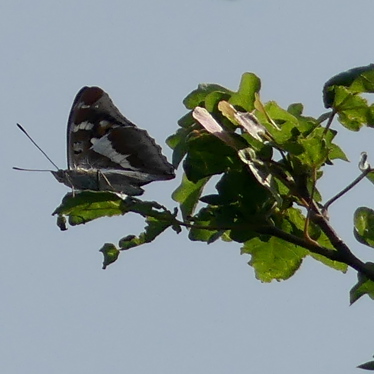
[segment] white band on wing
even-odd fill
[[[108,135],[106,135],[96,140],[91,148],[91,149],[100,154],[108,158],[113,162],[118,164],[125,169],[138,170],[138,169],[133,167],[127,159],[131,154],[121,154],[116,151],[112,146],[111,142],[108,138]]]

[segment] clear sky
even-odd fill
[[[135,374],[320,373],[354,374],[356,364],[369,360],[374,351],[374,303],[365,297],[349,308],[348,292],[356,280],[354,271],[344,275],[307,259],[297,274],[287,282],[260,284],[247,264],[250,256],[240,256],[240,246],[218,242],[210,246],[188,241],[186,233],[167,232],[154,243],[123,253],[118,262],[105,271],[101,270],[102,257],[98,250],[104,242],[116,242],[125,235],[139,233],[143,227],[140,219],[129,216],[101,220],[60,232],[51,213],[68,190],[47,173],[27,173],[12,171],[11,166],[50,168],[49,164],[15,126],[16,121],[23,124],[55,162],[63,168],[66,164],[65,143],[67,117],[75,94],[83,85],[97,85],[106,90],[123,113],[154,136],[170,158],[171,152],[163,141],[176,130],[176,120],[186,113],[181,100],[201,82],[212,82],[236,89],[243,71],[254,72],[262,78],[262,100],[277,100],[282,106],[301,101],[307,114],[317,116],[323,112],[321,93],[323,83],[333,75],[352,67],[369,64],[374,60],[372,44],[374,4],[372,0],[351,1],[241,0],[159,0],[33,1],[1,0],[0,11],[2,145],[0,151],[2,182],[0,201],[2,212],[0,282],[0,372],[8,374],[75,374],[128,373]],[[372,148],[374,135],[373,130],[357,133],[341,132],[338,139],[352,161],[326,169],[327,180],[320,188],[327,199],[358,175],[357,162],[361,151],[366,150],[374,163]],[[352,212],[359,205],[373,207],[374,186],[365,182],[331,208],[331,220],[341,235],[363,259],[372,259],[371,251],[355,242],[352,233]],[[160,201],[170,207],[175,206],[169,197],[180,181],[180,172],[176,180],[148,185],[143,199]]]

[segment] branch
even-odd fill
[[[325,135],[329,129],[332,123],[335,116],[336,112],[337,111],[333,110],[330,115],[328,121],[324,130],[323,135]]]
[[[331,204],[341,197],[356,185],[363,179],[371,172],[374,170],[370,168],[369,168],[365,170],[358,176],[358,177],[342,190],[337,194],[329,200],[326,203],[323,208],[323,212],[322,213],[326,212]]]
[[[274,226],[270,225],[256,225],[252,224],[227,226],[212,226],[198,225],[191,223],[185,222],[175,219],[175,224],[188,228],[192,228],[197,229],[214,231],[212,230],[222,231],[220,230],[226,231],[236,229],[242,229],[251,230],[256,232],[260,234],[270,235],[302,247],[308,250],[313,253],[321,255],[325,257],[334,261],[340,261],[337,257],[337,251],[320,246],[317,242],[311,241],[288,233]]]
[[[349,248],[344,242],[337,234],[325,216],[321,213],[319,214],[313,214],[311,218],[312,221],[319,226],[326,235],[335,249],[334,253],[335,260],[346,264],[361,273],[368,277],[370,280],[374,281],[374,271],[368,268],[364,262],[363,262],[352,253]],[[313,210],[319,211],[319,208],[313,200],[312,206]]]
[[[337,257],[337,251],[320,246],[317,242],[312,241],[302,238],[296,236],[288,233],[274,226],[270,226],[263,229],[258,230],[259,233],[271,235],[279,238],[302,247],[308,250],[313,253],[321,255],[331,260],[336,261],[340,261]]]

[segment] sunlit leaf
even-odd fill
[[[264,105],[264,110],[271,121],[275,124],[271,126],[267,126],[268,131],[269,131],[277,142],[277,143],[282,144],[284,141],[294,137],[301,132],[299,128],[299,123],[296,117],[286,110],[280,107],[277,103],[273,101],[269,101]]]
[[[259,78],[255,74],[246,72],[242,75],[241,80],[238,91],[231,94],[231,98],[229,99],[229,103],[233,105],[238,106],[249,112],[251,112],[254,108],[255,94],[259,92],[261,87],[261,82]]]
[[[339,146],[335,144],[332,144],[329,146],[328,155],[329,160],[340,159],[348,162],[349,160],[346,155],[343,151]]]
[[[340,123],[350,130],[354,131],[358,131],[363,125],[373,125],[371,116],[367,100],[356,94],[351,92],[350,90],[345,87],[339,86],[335,88],[335,100],[334,105],[335,109],[338,114]]]
[[[324,86],[324,102],[326,107],[332,107],[339,117],[339,121],[350,130],[357,131],[364,125],[374,127],[374,109],[373,105],[369,105],[366,99],[361,96],[362,93],[374,93],[374,63],[367,66],[355,68],[339,74],[331,78]]]
[[[107,266],[113,263],[117,260],[120,253],[120,250],[116,248],[115,244],[109,243],[105,243],[101,249],[100,250],[103,254],[104,258],[103,263],[103,269],[106,269]]]
[[[208,111],[212,113],[216,111],[218,107],[220,101],[224,100],[228,100],[230,97],[232,95],[225,92],[221,92],[215,91],[206,96],[204,103],[204,105],[207,110]]]
[[[344,72],[338,74],[328,80],[325,84],[323,90],[323,95],[324,103],[326,108],[333,106],[335,96],[334,87],[339,86],[350,87],[351,91],[356,93],[367,92],[374,92],[374,64],[370,64],[370,65],[359,67],[354,68]]]
[[[206,84],[199,84],[197,89],[191,92],[183,101],[183,103],[187,109],[193,109],[197,106],[201,105],[205,100],[206,96],[215,91],[225,93],[231,94],[232,92],[224,87],[216,84],[210,84],[204,83]]]
[[[242,253],[248,254],[252,255],[249,264],[254,268],[255,272],[256,278],[263,282],[270,282],[273,280],[285,280],[291,277],[299,268],[308,251],[300,247],[275,237],[271,237],[267,240],[261,240],[259,236],[246,242],[242,248]]]
[[[328,157],[329,151],[327,147],[324,139],[313,137],[309,137],[305,139],[300,139],[300,144],[304,147],[304,152],[298,157],[302,160],[303,164],[304,164],[312,168],[318,168],[322,166],[326,161]]]
[[[174,223],[175,212],[171,212],[161,205],[153,201],[145,201],[132,197],[120,197],[117,193],[107,192],[84,191],[74,195],[69,193],[64,197],[61,205],[52,213],[59,216],[60,221],[64,216],[68,217],[69,224],[73,226],[86,223],[95,219],[107,216],[123,215],[130,212],[137,213],[144,217],[153,217]]]
[[[356,239],[361,243],[374,248],[374,212],[372,209],[365,207],[360,207],[355,210],[354,216],[354,234]]]
[[[316,260],[327,266],[328,266],[333,269],[334,269],[343,273],[346,273],[348,269],[348,265],[344,263],[338,261],[330,260],[330,259],[318,254],[310,252],[309,255]],[[321,244],[319,239],[318,243]]]
[[[61,205],[53,212],[53,215],[58,215],[60,221],[62,216],[67,216],[69,224],[73,226],[86,223],[95,219],[106,216],[109,217],[123,214],[128,210],[129,204],[132,204],[131,200],[121,198],[117,193],[107,192],[83,191],[85,192],[76,193],[74,197],[72,193],[66,194],[62,201]]]
[[[146,243],[152,242],[155,238],[172,225],[172,222],[167,220],[160,220],[159,218],[149,217],[146,219],[147,225],[144,231],[137,237],[133,235],[127,236],[123,238],[119,241],[120,250],[127,250],[134,247],[139,246]]]

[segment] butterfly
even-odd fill
[[[50,171],[58,181],[75,190],[111,191],[133,196],[141,195],[144,191],[141,187],[153,181],[173,179],[175,177],[174,168],[162,153],[161,148],[145,130],[139,128],[120,113],[118,109],[113,103],[108,94],[98,87],[83,87],[76,96],[69,115],[67,130],[67,158],[68,168],[64,170]]]

